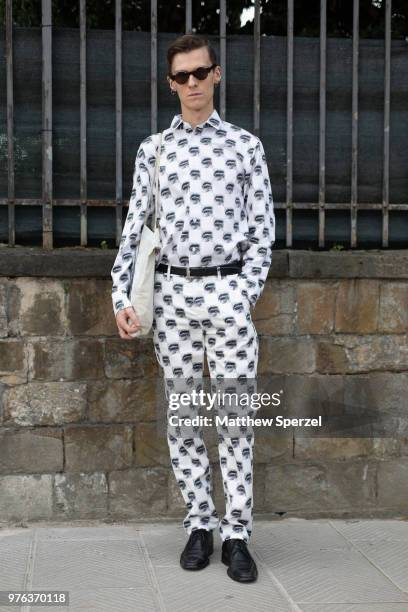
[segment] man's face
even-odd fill
[[[178,93],[181,105],[192,110],[199,110],[209,105],[213,98],[214,94],[214,85],[220,81],[221,75],[220,66],[216,66],[208,75],[204,80],[200,80],[191,75],[185,84],[180,84],[168,77],[167,78],[171,88]],[[184,53],[179,53],[174,56],[173,60],[171,74],[181,71],[192,71],[200,67],[209,67],[212,63],[210,59],[207,46]]]

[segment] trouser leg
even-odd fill
[[[168,279],[166,274],[156,273],[156,287],[154,303],[153,341],[158,362],[163,370],[167,394],[184,386],[190,388],[194,385],[198,387],[203,373],[204,351],[203,331],[199,316],[200,309],[199,304],[194,308],[194,301],[201,295],[200,282],[189,282],[183,277],[171,274]],[[211,469],[201,427],[195,427],[191,434],[183,435],[183,431],[179,433],[169,426],[167,436],[172,468],[187,509],[187,514],[182,523],[187,534],[198,528],[213,529],[218,526],[219,521],[212,497],[212,478]],[[176,384],[181,380],[181,385]]]
[[[246,389],[251,390],[256,377],[259,349],[257,332],[252,321],[249,302],[242,293],[238,275],[229,275],[216,280],[217,291],[208,298],[208,308],[212,308],[214,315],[211,320],[211,326],[206,332],[205,341],[211,377],[216,383],[218,388],[222,393],[232,386],[238,393]],[[234,537],[240,537],[248,543],[252,532],[253,524],[253,457],[254,435],[252,427],[230,428],[218,427],[219,456],[226,506],[226,512],[219,525],[220,533],[222,540]],[[238,416],[254,416],[252,411],[246,407],[235,407],[231,412]],[[218,414],[228,415],[229,411],[224,405]]]

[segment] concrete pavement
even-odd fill
[[[215,548],[209,567],[196,572],[187,572],[179,566],[179,557],[187,539],[180,522],[129,523],[104,523],[95,521],[55,524],[30,523],[25,527],[3,527],[0,531],[0,590],[69,590],[70,606],[0,606],[0,612],[15,610],[30,611],[148,612],[152,611],[185,612],[219,612],[239,610],[245,612],[408,612],[408,522],[401,520],[311,520],[290,518],[279,520],[257,520],[255,516],[253,533],[249,548],[257,563],[259,574],[258,581],[250,584],[236,583],[229,578],[220,559],[221,545],[219,534],[215,532]]]

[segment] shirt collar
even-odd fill
[[[207,125],[215,128],[216,129],[222,127],[223,123],[216,109],[214,109],[208,118],[204,121],[196,126],[202,128]],[[182,114],[176,114],[173,118],[170,127],[174,129],[181,127],[192,127],[187,121],[182,120]]]

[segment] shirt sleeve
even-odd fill
[[[243,267],[240,276],[244,277],[249,301],[254,307],[263,290],[272,259],[272,246],[275,241],[275,219],[272,190],[264,149],[261,141],[257,139],[250,162],[251,167],[246,177],[244,188],[244,202],[247,213],[248,223],[248,238],[249,246],[243,253]]]
[[[150,136],[143,140],[138,149],[134,165],[133,182],[126,220],[123,229],[118,252],[111,272],[112,282],[112,297],[113,309],[115,317],[119,311],[132,305],[127,294],[129,294],[135,255],[140,239],[147,211],[148,216],[147,220],[148,224],[152,218],[154,198],[150,197],[156,160],[156,151],[152,136]],[[149,211],[147,210],[150,199]]]

